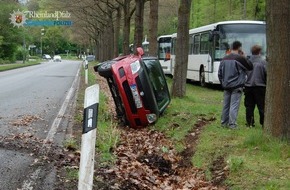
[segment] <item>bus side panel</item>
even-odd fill
[[[165,60],[161,59],[163,60],[160,59],[159,61],[162,67],[164,74],[166,74],[171,75],[172,73],[171,64],[171,60]]]
[[[187,79],[190,79],[195,81],[199,81],[200,71],[201,66],[203,66],[205,72],[208,73],[210,68],[209,68],[208,64],[209,66],[208,60],[209,58],[208,54],[202,54],[194,55],[196,54],[192,54],[188,56],[188,64]],[[208,82],[208,76],[206,73],[205,77],[206,77],[206,82]]]
[[[220,63],[220,61],[214,61],[213,64],[213,74],[212,72],[209,76],[209,79],[210,83],[216,84],[220,84],[220,82],[218,78],[218,71]]]

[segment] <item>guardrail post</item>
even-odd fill
[[[83,132],[82,134],[81,151],[79,175],[78,190],[91,190],[93,186],[94,163],[95,151],[96,136],[97,122],[98,111],[99,97],[99,84],[94,85],[89,87],[85,89],[84,109]]]
[[[88,61],[86,60],[84,60],[85,76],[85,83],[87,86],[88,82]]]

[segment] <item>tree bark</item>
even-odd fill
[[[121,14],[120,8],[119,7],[115,10],[117,11],[116,16],[114,36],[115,36],[114,39],[114,57],[117,57],[119,54],[119,44],[120,30]]]
[[[172,89],[172,96],[175,97],[184,97],[186,93],[186,80],[187,70],[188,60],[188,56],[189,42],[188,44],[189,36],[189,20],[190,16],[191,0],[181,0],[178,12],[178,25],[177,34],[176,63],[174,69],[174,73]]]
[[[157,42],[158,32],[158,10],[159,0],[151,0],[150,3],[150,10],[149,27],[149,31],[148,40],[150,45],[149,48],[149,55],[156,56],[157,56],[157,50],[158,46]]]
[[[243,7],[243,19],[245,20],[247,16],[247,2],[248,1],[244,0]]]
[[[268,64],[267,71],[268,75],[267,80],[266,101],[265,110],[265,118],[264,129],[269,132],[274,136],[284,139],[290,140],[290,121],[289,117],[290,113],[290,69],[289,65],[290,55],[289,51],[290,43],[290,37],[289,33],[290,29],[289,21],[290,15],[290,7],[289,0],[266,0],[267,36],[267,48]]]
[[[108,60],[113,58],[114,54],[114,28],[112,14],[112,10],[108,8],[107,11],[108,15],[107,13],[107,23],[108,23],[106,27],[107,28],[106,37],[107,35],[106,42],[106,52],[107,50],[105,60]]]
[[[132,15],[132,13],[130,9],[130,6],[131,0],[124,0],[124,4],[121,4],[121,5],[123,8],[124,17],[123,34],[123,54],[126,55],[130,53],[129,47],[130,35],[130,23]]]
[[[135,18],[135,29],[134,38],[135,46],[138,47],[142,47],[143,34],[143,30],[144,12],[144,6],[145,0],[135,0],[136,5]]]

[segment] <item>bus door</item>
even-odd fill
[[[212,64],[211,47],[211,43],[213,42],[210,42],[210,33],[208,32],[206,32],[201,34],[200,51],[201,54],[207,55],[206,58],[205,69],[204,67],[205,75],[205,82],[209,82],[212,70]]]

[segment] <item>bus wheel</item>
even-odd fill
[[[200,81],[200,85],[204,87],[205,85],[206,87],[205,78],[205,73],[203,68],[201,68],[199,77]]]

